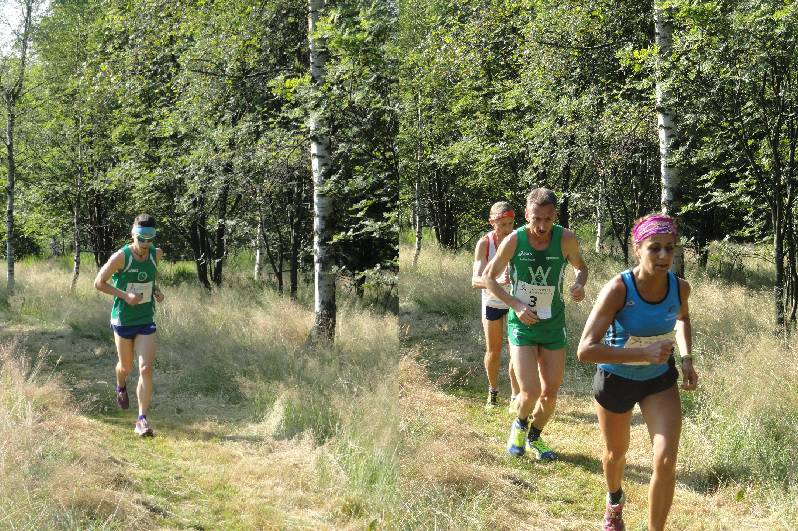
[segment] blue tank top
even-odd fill
[[[631,336],[642,337],[666,334],[674,330],[681,303],[678,279],[672,272],[668,272],[668,288],[664,299],[654,303],[643,300],[638,292],[632,272],[627,270],[620,275],[626,287],[625,305],[615,316],[614,321],[606,332],[604,340],[605,344],[612,347],[623,348]],[[599,367],[608,372],[626,378],[639,381],[655,378],[667,372],[668,364],[633,365],[601,363]]]

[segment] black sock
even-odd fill
[[[528,418],[521,419],[519,416],[517,419],[517,421],[522,429],[527,429],[528,427]]]
[[[531,441],[537,440],[540,436],[542,432],[543,431],[537,428],[532,425],[529,430],[528,439]]]
[[[610,497],[610,504],[615,505],[616,505],[620,502],[623,495],[623,493],[622,488],[619,488],[616,492],[612,493],[609,493]]]

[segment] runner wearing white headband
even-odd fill
[[[113,254],[99,272],[94,282],[95,288],[114,297],[111,320],[118,356],[116,368],[116,400],[120,408],[129,409],[129,399],[126,384],[127,377],[132,370],[134,354],[139,353],[139,379],[137,389],[139,413],[134,429],[135,433],[141,436],[153,436],[153,431],[147,416],[153,389],[153,368],[155,349],[156,326],[154,322],[155,302],[161,302],[164,296],[156,284],[157,276],[157,265],[163,254],[162,249],[153,247],[152,242],[156,235],[155,218],[147,214],[141,214],[135,218],[131,233],[133,244],[127,244]],[[114,285],[107,284],[110,279]]]

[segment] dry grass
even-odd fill
[[[63,390],[56,394],[82,406],[67,415],[60,409],[37,408],[44,426],[67,426],[69,434],[50,437],[65,453],[51,452],[41,461],[48,464],[47,478],[57,478],[67,492],[78,492],[74,522],[59,522],[29,528],[127,528],[140,515],[142,527],[353,529],[390,526],[396,512],[398,478],[396,413],[397,318],[376,314],[353,303],[341,304],[336,345],[327,348],[308,345],[307,339],[313,319],[313,311],[266,290],[238,287],[207,292],[186,283],[164,286],[167,300],[157,308],[158,344],[152,417],[158,436],[144,445],[131,434],[132,413],[118,413],[111,392],[115,356],[108,326],[110,299],[92,289],[93,271],[86,269],[74,293],[68,294],[69,273],[49,261],[19,264],[17,294],[6,298],[5,313],[15,324],[1,332],[5,336],[30,332],[22,342],[28,350],[47,345],[46,368],[61,357],[56,373],[64,376]],[[54,486],[37,490],[15,485],[11,468],[0,470],[0,486],[15,511],[4,514],[10,526],[25,527],[27,520],[47,511],[56,515],[67,502]],[[72,482],[62,480],[78,464],[84,479]],[[36,492],[36,507],[18,502],[29,492]],[[32,379],[30,392],[50,384]],[[126,500],[108,508],[113,500]]]
[[[33,360],[15,343],[2,343],[0,347],[0,428],[3,432],[0,457],[0,527],[37,529],[74,528],[101,523],[105,527],[147,526],[150,520],[138,508],[139,497],[127,492],[122,470],[112,456],[103,451],[99,439],[92,431],[90,421],[80,416],[74,404],[64,399],[66,392],[57,378],[45,372],[42,360],[47,353],[43,352]]]

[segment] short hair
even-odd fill
[[[510,203],[505,201],[500,201],[493,204],[491,208],[489,213],[490,219],[510,211],[514,210]]]
[[[156,221],[154,217],[148,214],[140,214],[134,219],[133,226],[136,227],[136,226],[143,227],[151,227],[155,228],[156,224]]]
[[[541,187],[531,190],[527,197],[526,201],[528,206],[534,205],[541,206],[549,205],[550,204],[554,206],[555,210],[558,208],[558,199],[555,193],[550,189]]]

